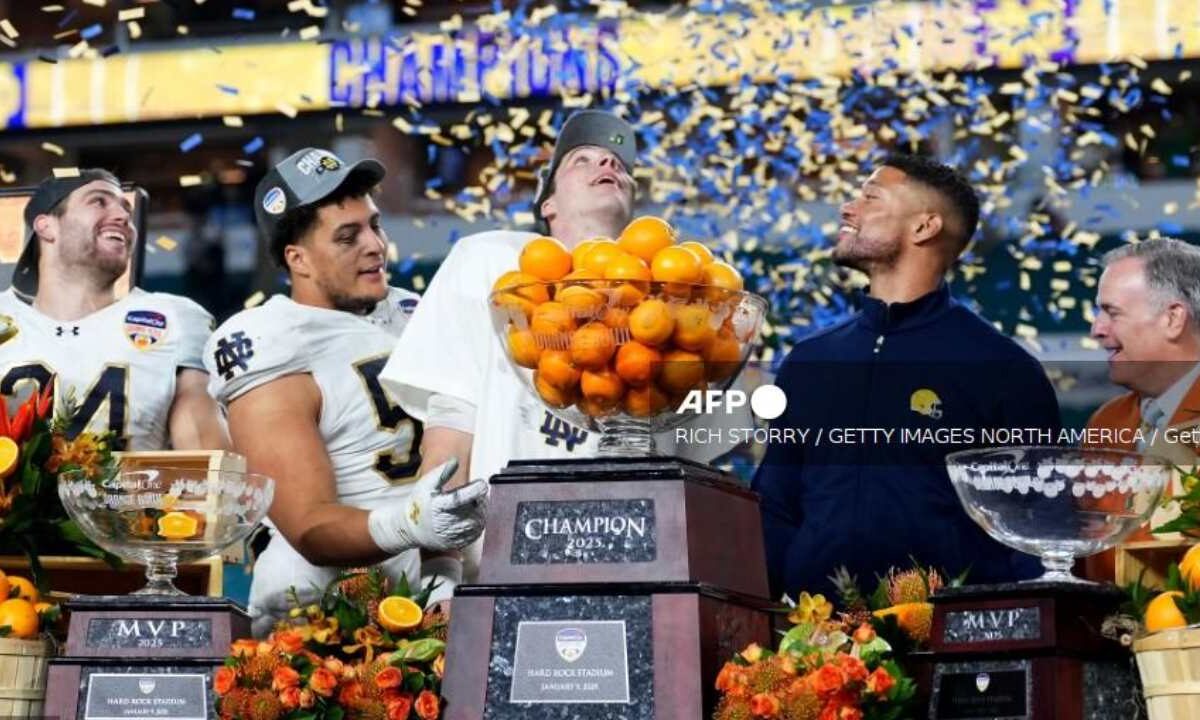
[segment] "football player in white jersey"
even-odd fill
[[[256,635],[264,634],[289,611],[288,589],[294,587],[304,603],[311,602],[343,568],[379,563],[392,579],[405,574],[413,586],[444,575],[439,558],[423,563],[418,550],[447,551],[469,544],[482,532],[485,483],[474,483],[444,494],[441,489],[457,468],[452,460],[419,474],[421,425],[410,418],[379,382],[379,374],[418,300],[415,294],[386,285],[387,242],[371,192],[385,174],[382,164],[370,159],[348,165],[327,150],[304,148],[276,165],[256,188],[255,209],[259,227],[269,241],[273,257],[291,276],[291,296],[275,296],[261,306],[238,313],[216,330],[204,352],[213,394],[227,407],[234,447],[246,456],[250,469],[273,477],[277,484],[269,518],[276,531],[255,566],[249,606]],[[447,582],[433,598],[447,596],[452,587]]]
[[[13,287],[0,294],[0,319],[12,326],[0,346],[0,393],[16,399],[54,379],[56,402],[72,391],[78,408],[70,430],[114,431],[119,447],[136,450],[227,448],[228,437],[216,403],[207,392],[201,351],[213,325],[211,314],[184,297],[135,289],[118,299],[115,282],[127,271],[136,236],[130,207],[117,178],[105,170],[88,169],[71,178],[48,178],[39,185],[24,212],[30,235],[15,270]]]
[[[520,250],[536,233],[494,230],[457,240],[435,275],[382,374],[383,385],[394,390],[404,410],[426,423],[421,452],[427,467],[453,457],[460,460],[458,482],[470,477],[491,477],[511,460],[595,456],[599,444],[597,435],[555,417],[513,371],[492,325],[487,298],[499,276],[517,267]],[[540,228],[571,249],[584,240],[600,237],[616,238],[631,219],[636,185],[631,173],[638,155],[633,127],[613,113],[587,109],[573,114],[561,129],[550,164],[540,176],[534,209]],[[656,444],[666,452],[707,461],[731,449],[727,446],[677,447],[669,433],[657,436]],[[729,415],[730,427],[751,424],[745,416]],[[428,353],[429,347],[445,347],[452,352]]]

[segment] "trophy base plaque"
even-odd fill
[[[695,583],[655,583],[617,586],[610,584],[558,586],[465,586],[455,595],[447,664],[455,671],[445,677],[446,720],[531,720],[541,718],[656,720],[692,720],[710,715],[717,697],[712,683],[722,665],[751,642],[769,642],[771,617],[763,600],[735,595]]]
[[[1004,720],[1125,720],[1136,716],[1137,690],[1130,651],[1099,635],[1105,617],[1115,612],[1123,600],[1123,593],[1114,586],[1079,582],[1035,582],[944,588],[933,596],[934,610],[931,637],[932,652],[921,658],[929,673],[929,720],[967,720],[977,718]]]
[[[154,718],[165,720],[208,720],[217,716],[212,689],[212,673],[223,663],[233,639],[250,636],[250,617],[236,604],[223,599],[182,596],[127,596],[76,597],[63,605],[69,614],[68,637],[63,656],[50,660],[46,688],[45,715],[63,720],[118,720]]]
[[[650,720],[694,720],[710,715],[717,698],[713,684],[722,665],[750,643],[771,644],[771,625],[758,498],[726,473],[704,465],[672,458],[649,457],[578,460],[515,461],[493,477],[478,585],[458,586],[453,603],[444,687],[447,720],[532,720],[543,718]]]

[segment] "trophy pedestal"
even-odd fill
[[[447,720],[494,720],[550,718],[653,720],[692,720],[709,715],[717,698],[713,683],[722,664],[751,642],[771,645],[771,623],[757,498],[729,476],[704,465],[668,458],[622,458],[578,461],[513,462],[493,479],[478,585],[459,586],[454,597],[444,685]]]
[[[212,690],[212,673],[223,664],[233,639],[250,636],[250,620],[245,611],[230,601],[215,598],[134,596],[76,597],[63,605],[69,614],[68,638],[63,656],[49,660],[44,714],[63,720],[123,720],[127,718],[159,718],[165,720],[206,720],[217,717]]]
[[[930,676],[929,720],[964,720],[974,718],[1002,718],[1006,720],[1125,720],[1135,716],[1137,690],[1130,651],[1099,635],[1104,618],[1115,612],[1123,600],[1123,593],[1114,586],[1085,583],[1034,583],[946,588],[933,595],[934,611],[931,636],[932,652],[922,658]]]

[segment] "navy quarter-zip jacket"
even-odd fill
[[[829,577],[839,565],[847,567],[867,593],[890,567],[909,568],[913,559],[955,575],[969,567],[968,583],[999,582],[1036,576],[1041,566],[1036,559],[995,542],[963,511],[944,468],[945,454],[985,444],[984,429],[1022,430],[1030,440],[1045,440],[1045,430],[1056,436],[1061,422],[1055,393],[1039,363],[1028,353],[950,295],[944,283],[937,290],[912,302],[887,304],[864,295],[860,313],[797,344],[783,361],[776,383],[787,395],[787,410],[771,424],[773,428],[810,429],[804,442],[771,442],[752,484],[760,495],[771,593],[833,592]],[[891,429],[890,440],[874,432],[846,435],[847,428]]]

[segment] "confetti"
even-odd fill
[[[123,9],[118,12],[118,21],[125,22],[145,18],[145,7],[139,7],[137,8],[133,8]]]
[[[16,29],[6,17],[5,19],[0,19],[0,30],[10,39],[17,39],[19,35]]]
[[[305,41],[314,39],[320,36],[320,27],[316,25],[312,25],[302,28],[299,32],[299,37]]]
[[[182,187],[191,187],[200,185],[204,181],[200,175],[183,175],[179,177],[179,185]]]
[[[165,235],[160,235],[155,241],[156,246],[168,252],[175,250],[178,245],[177,241]]]
[[[228,127],[239,128],[243,127],[243,120],[240,116],[232,115],[227,115],[222,117],[223,124]]]
[[[203,141],[203,136],[197,132],[190,135],[182,141],[179,146],[180,150],[185,153],[189,152],[200,145]]]
[[[72,178],[80,176],[80,170],[76,167],[56,167],[52,169],[52,173],[55,178]]]
[[[48,142],[44,142],[40,145],[42,149],[62,157],[65,153],[62,147],[53,143]]]
[[[245,300],[243,305],[244,309],[249,309],[257,306],[263,303],[266,298],[265,293],[261,291],[256,291]]]
[[[83,4],[90,5],[98,7],[106,7],[106,0],[82,0]]]
[[[257,136],[245,144],[242,149],[244,154],[248,155],[257,152],[264,147],[265,143],[261,137]]]

